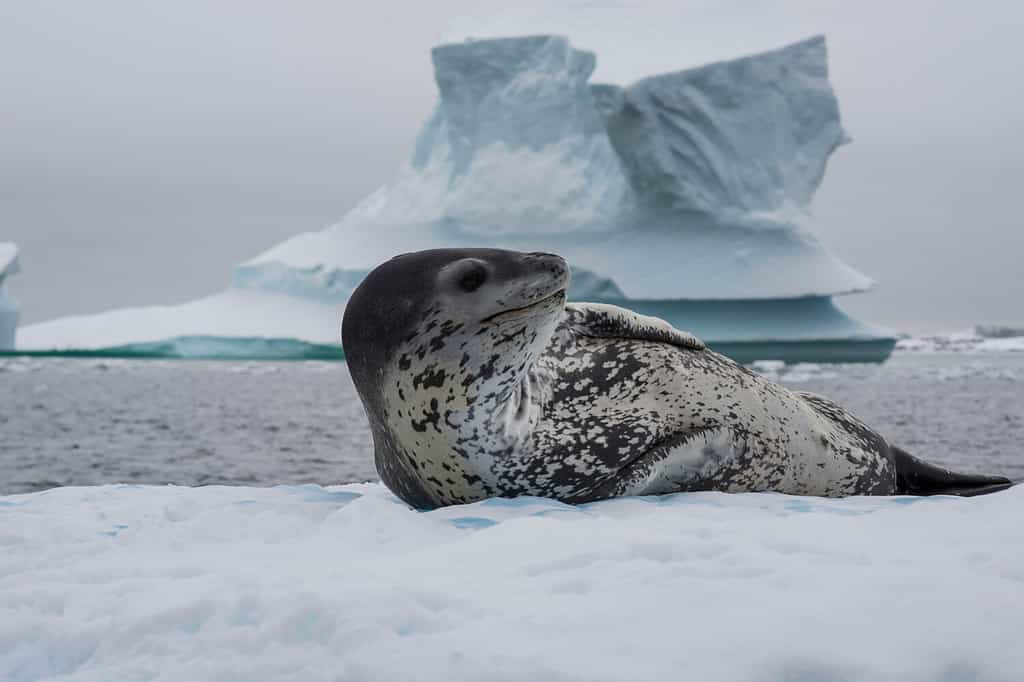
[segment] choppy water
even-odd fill
[[[117,482],[147,483],[257,485],[310,482],[331,484],[375,479],[370,433],[344,363],[332,362],[266,363],[0,358],[0,494],[25,492],[63,485],[88,485]],[[894,442],[932,461],[965,470],[1004,474],[1020,481],[1024,476],[1024,353],[965,354],[961,353],[903,353],[884,365],[789,366],[758,364],[758,369],[792,386],[824,394],[844,404]]]

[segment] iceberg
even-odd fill
[[[16,244],[8,242],[0,242],[0,351],[8,351],[15,348],[15,334],[17,327],[20,310],[19,304],[4,288],[4,281],[8,276],[18,273],[20,269],[19,258],[19,250]]]
[[[119,485],[59,488],[32,494],[0,496],[3,579],[0,585],[0,679],[10,682],[41,680],[307,680],[680,680],[1015,680],[1024,666],[1019,634],[1024,628],[1024,537],[1019,520],[1024,509],[1024,485],[978,499],[875,497],[826,499],[767,494],[687,493],[654,498],[620,498],[576,507],[538,498],[495,499],[423,513],[408,509],[379,483],[337,486],[197,487]]]
[[[342,357],[339,340],[342,305],[272,292],[256,292],[243,289],[230,290],[183,304],[120,309],[98,314],[71,316],[22,328],[18,333],[18,351],[36,355],[74,355],[108,357],[173,357],[195,359],[229,358],[250,359],[321,359]]]
[[[765,221],[765,226],[787,227],[787,209],[805,213],[824,174],[828,158],[837,147],[850,140],[841,126],[837,101],[828,81],[825,38],[818,37],[772,52],[648,78],[603,99],[611,103],[603,105],[609,136],[639,197],[651,208],[673,214],[684,211],[723,216],[728,222]]]
[[[825,40],[821,35],[774,51],[647,78],[629,85],[589,83],[597,57],[561,36],[541,35],[448,43],[431,51],[439,102],[421,130],[409,160],[392,181],[363,200],[331,227],[297,235],[235,267],[229,291],[179,306],[142,308],[60,320],[24,328],[17,339],[20,350],[119,349],[199,337],[297,339],[318,345],[337,344],[339,311],[369,269],[400,252],[457,245],[555,252],[567,258],[574,270],[570,298],[612,302],[663,317],[739,360],[846,361],[885,359],[895,342],[893,333],[850,318],[834,304],[831,297],[867,290],[875,283],[831,253],[814,234],[810,204],[833,150],[848,141],[829,80]],[[247,309],[231,308],[244,296]]]
[[[285,285],[303,291],[300,279],[357,275],[398,252],[458,244],[558,252],[576,266],[612,279],[626,298],[652,300],[729,300],[827,296],[869,289],[874,283],[829,253],[808,229],[808,200],[822,177],[828,154],[846,139],[827,77],[824,39],[819,37],[770,53],[648,79],[624,89],[595,85],[599,98],[580,83],[594,67],[594,55],[571,48],[564,37],[546,36],[469,42],[435,48],[433,55],[441,101],[419,136],[411,162],[392,184],[379,189],[332,227],[290,239],[238,267],[235,282],[263,281],[267,270],[274,291]],[[690,113],[682,103],[687,96],[698,102]],[[809,115],[803,110],[815,102],[825,102]],[[811,91],[802,98],[778,93]],[[282,269],[290,271],[291,281],[284,282]]]

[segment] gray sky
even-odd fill
[[[574,45],[598,52],[597,80],[620,80],[771,48],[821,32],[828,36],[833,82],[852,143],[835,154],[815,203],[821,238],[843,259],[880,282],[876,292],[841,299],[843,307],[862,318],[909,330],[944,329],[985,321],[1024,322],[1024,234],[1018,199],[1024,179],[1024,86],[1023,9],[1015,2],[690,2],[669,10],[623,3],[509,12],[471,2],[391,3],[92,0],[88,3],[37,1],[0,3],[0,238],[21,244],[23,273],[9,280],[27,322],[130,305],[179,302],[224,288],[233,265],[298,232],[322,228],[395,173],[435,99],[428,49],[444,36],[544,30],[568,33]]]

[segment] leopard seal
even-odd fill
[[[400,255],[371,271],[350,298],[343,317],[342,336],[348,366],[371,425],[377,469],[383,482],[410,506],[426,509],[501,496],[537,495],[576,504],[610,497],[704,490],[764,491],[823,496],[910,494],[981,494],[1010,486],[1003,477],[956,473],[915,459],[826,397],[787,389],[706,348],[699,339],[660,320],[607,304],[565,302],[570,268],[558,255],[485,249],[439,249]]]

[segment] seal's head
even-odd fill
[[[526,375],[549,341],[563,310],[570,271],[564,260],[557,255],[485,249],[439,249],[400,255],[372,270],[352,295],[344,313],[342,332],[346,360],[374,432],[377,469],[385,483],[411,505],[422,507],[477,498],[489,491],[465,462],[507,446],[530,411],[523,409]],[[466,443],[467,433],[475,434],[473,444]]]
[[[434,355],[453,347],[446,339],[454,334],[463,337],[485,330],[507,326],[511,322],[531,320],[536,327],[547,321],[556,322],[563,306],[570,271],[561,257],[552,254],[519,252],[491,249],[437,249],[399,255],[372,270],[350,297],[343,319],[342,337],[346,358],[353,374],[376,373],[398,360],[397,354],[402,350]]]

